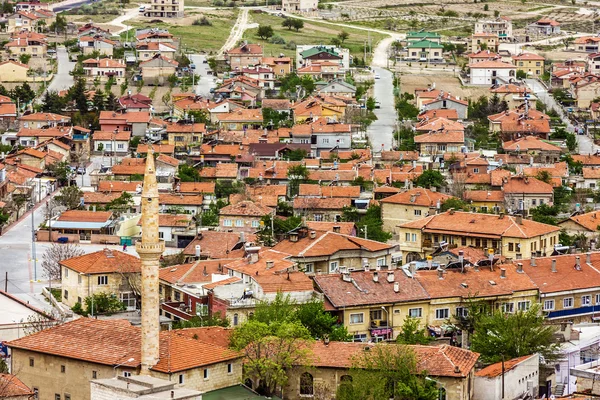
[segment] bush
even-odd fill
[[[285,46],[286,42],[285,39],[278,35],[273,35],[268,41],[273,44],[284,44]]]
[[[297,45],[296,44],[294,41],[290,41],[284,45],[285,50],[286,49],[295,50]]]
[[[201,26],[211,26],[212,24],[212,22],[205,16],[202,17],[202,18],[194,20],[192,24],[192,25]]]

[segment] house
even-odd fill
[[[441,126],[436,130],[430,130],[428,133],[420,134],[414,137],[414,141],[421,155],[427,155],[440,156],[447,152],[452,153],[459,153],[464,145],[464,130],[453,130],[452,129]]]
[[[560,24],[556,21],[549,18],[542,18],[537,21],[531,24],[527,25],[527,29],[530,33],[542,35],[546,35],[559,34],[561,33]]]
[[[312,393],[324,393],[325,398],[334,398],[338,387],[347,380],[351,380],[350,370],[354,365],[355,359],[366,353],[367,349],[372,349],[374,344],[342,342],[333,342],[325,343],[317,341],[309,346],[310,356],[306,363],[297,362],[294,367],[290,369],[290,375],[285,388],[286,398],[297,400],[313,396]],[[438,399],[457,400],[468,400],[473,398],[474,366],[480,354],[448,345],[436,346],[409,345],[410,350],[414,352],[417,371],[427,371],[427,376],[439,386]],[[376,344],[384,349],[388,346],[397,346],[397,344]]]
[[[600,52],[600,38],[595,36],[586,36],[582,37],[579,37],[574,40],[573,43],[575,50],[579,52],[596,53]]]
[[[92,139],[93,147],[94,151],[98,152],[128,154],[129,152],[129,142],[131,138],[131,131],[116,131],[94,131]]]
[[[7,400],[31,400],[36,398],[36,392],[27,386],[15,375],[0,373],[0,398]]]
[[[162,0],[152,0],[149,9],[144,10],[144,16],[152,18],[180,18],[184,17],[184,0],[173,0],[169,3],[165,4]]]
[[[400,244],[402,248],[405,262],[421,259],[439,249],[450,244],[455,244],[461,246],[472,246],[476,248],[489,248],[494,249],[495,253],[511,259],[520,259],[527,258],[534,254],[550,254],[558,242],[559,228],[525,219],[520,216],[510,216],[461,212],[450,210],[444,213],[429,216],[415,221],[405,223],[399,226]]]
[[[0,95],[0,126],[6,129],[16,121],[17,115],[17,110],[15,102],[9,97]],[[10,71],[12,68],[10,66],[4,67],[4,63],[0,63],[0,76],[5,76],[4,73],[6,71],[2,68],[7,68]],[[7,71],[7,76],[10,76],[10,72]]]
[[[532,208],[535,208],[541,205],[545,205],[552,206],[554,197],[554,189],[551,184],[541,181],[533,177],[521,176],[512,176],[507,179],[502,188],[504,192],[504,196],[509,212],[518,212],[526,216]]]
[[[174,76],[178,67],[178,62],[159,54],[148,60],[140,62],[141,71],[144,82],[152,82],[163,85],[170,76]]]
[[[516,140],[508,141],[502,143],[502,147],[506,153],[527,154],[533,157],[536,162],[548,164],[559,162],[563,149],[547,141],[541,139],[535,136],[526,136]]]
[[[52,318],[48,313],[33,306],[28,301],[24,301],[17,297],[0,289],[0,310],[4,310],[0,314],[0,326],[2,326],[2,330],[0,334],[0,342],[12,340],[24,336],[33,329],[38,322],[45,326],[51,326],[54,322]],[[2,398],[2,382],[0,379],[0,398]]]
[[[597,74],[600,70],[600,52],[593,52],[595,53],[588,54],[586,58],[586,71],[593,74]],[[574,77],[577,76],[576,71],[572,71],[574,72],[570,75]]]
[[[277,112],[283,116],[291,117],[291,104],[290,100],[286,99],[263,99],[261,106],[263,110],[270,109]]]
[[[339,47],[332,45],[320,45],[316,46],[312,45],[298,45],[296,48],[296,68],[298,69],[309,66],[318,65],[324,63],[333,63],[338,64],[341,72],[348,71],[350,64],[350,54],[348,49]]]
[[[296,230],[289,232],[286,239],[282,240],[272,248],[277,251],[288,254],[291,261],[295,262],[308,274],[329,274],[341,272],[343,266],[350,270],[363,270],[365,263],[374,266],[390,266],[394,262],[393,258],[397,256],[398,246],[374,241],[331,231],[314,231],[304,227],[300,227]]]
[[[83,60],[83,69],[87,80],[92,81],[98,79],[102,83],[106,83],[112,78],[116,84],[121,84],[126,78],[125,73],[126,65],[123,61],[110,58],[96,59],[91,59]]]
[[[351,207],[355,204],[355,201],[349,197],[332,198],[321,197],[301,197],[299,196],[293,199],[293,207],[295,215],[300,215],[307,220],[312,221],[341,222],[344,208]]]
[[[20,32],[26,31],[29,32],[35,32],[37,29],[37,23],[40,18],[32,13],[24,11],[18,11],[13,14],[8,16],[7,19],[8,20],[7,33]]]
[[[319,85],[317,91],[317,95],[330,96],[342,97],[344,98],[353,99],[355,95],[356,91],[356,87],[344,81],[338,80],[334,80],[336,81],[331,81],[323,85]]]
[[[332,98],[327,98],[328,102],[319,97],[309,97],[309,98],[292,106],[293,114],[293,119],[295,124],[301,124],[305,122],[312,122],[322,117],[326,118],[327,121],[341,121],[345,114],[346,107],[346,103]]]
[[[498,35],[499,39],[503,40],[507,39],[511,39],[513,36],[512,29],[513,31],[512,22],[508,17],[501,16],[493,20],[479,20],[475,22],[474,33],[478,34],[481,33],[490,33]]]
[[[471,36],[471,49],[473,52],[481,50],[489,50],[493,52],[498,52],[499,41],[499,37],[497,33],[480,32],[482,33],[473,33]]]
[[[261,228],[260,221],[265,215],[274,215],[274,209],[251,201],[243,201],[236,204],[223,207],[219,212],[219,224],[220,230],[226,231],[243,232],[255,232]]]
[[[284,76],[289,74],[292,70],[292,59],[289,57],[262,57],[262,65],[266,65],[272,69],[274,73],[276,78],[280,78]]]
[[[84,55],[90,54],[96,51],[101,55],[109,57],[112,57],[114,48],[116,44],[116,42],[108,39],[102,35],[97,35],[93,37],[89,36],[81,36],[78,40],[78,44],[82,51]]]
[[[521,71],[525,72],[528,78],[537,78],[546,72],[544,68],[545,58],[539,55],[532,53],[523,52],[512,57],[513,63],[517,67],[517,71]]]
[[[500,101],[505,101],[508,106],[508,109],[515,109],[524,106],[525,101],[527,101],[530,108],[535,108],[537,98],[527,86],[523,85],[523,86],[510,83],[505,83],[489,89],[491,94],[497,96]]]
[[[512,64],[500,61],[483,61],[474,64],[470,64],[467,66],[470,71],[470,83],[474,85],[482,85],[493,86],[507,83],[511,83],[515,80],[516,74],[516,67]]]
[[[128,93],[128,94],[119,98],[119,104],[120,108],[127,112],[147,112],[152,110],[152,99],[144,95],[140,94],[134,94]]]
[[[222,113],[217,116],[219,126],[227,130],[234,130],[257,129],[261,128],[263,123],[262,109],[241,109],[241,108],[229,113]]]
[[[161,213],[180,212],[188,213],[193,215],[201,213],[204,205],[203,200],[203,196],[198,194],[194,195],[172,194],[159,194],[159,203],[161,206]]]
[[[317,0],[283,0],[281,7],[282,7],[282,11],[287,12],[308,12],[317,10],[318,2]]]
[[[259,44],[249,44],[245,42],[240,46],[232,49],[225,52],[224,56],[226,61],[232,70],[239,69],[250,66],[259,65],[262,63],[263,53],[263,47]]]
[[[576,106],[579,108],[589,108],[593,100],[600,96],[600,81],[596,76],[592,76],[579,80],[570,84],[570,91],[573,96],[576,100]]]
[[[24,82],[28,81],[29,66],[18,62],[8,60],[10,61],[6,61],[0,62],[0,77],[1,75],[4,82]],[[14,115],[16,118],[16,106]]]
[[[380,200],[381,210],[381,218],[383,222],[383,229],[389,232],[397,233],[399,224],[419,219],[439,211],[441,204],[452,197],[441,193],[422,188],[415,188],[399,193],[390,196]]]
[[[498,214],[505,211],[505,199],[504,192],[500,190],[467,190],[464,194],[464,200],[469,203],[470,208],[473,212],[490,213]]]
[[[325,118],[321,118],[311,123],[299,124],[293,126],[290,133],[291,139],[291,143],[306,144],[310,144],[313,155],[317,157],[324,151],[345,151],[351,149],[352,129],[351,124],[345,124],[330,122]]]
[[[151,42],[170,43],[174,43],[174,36],[165,29],[155,28],[145,28],[141,29],[137,29],[135,36],[137,42],[144,42],[146,43]]]
[[[591,212],[574,215],[558,223],[558,226],[566,231],[569,235],[576,235],[583,234],[589,239],[595,239],[598,232],[598,228],[600,225],[600,214],[596,211],[591,211]]]
[[[188,389],[181,387],[176,388],[176,382],[169,380],[156,378],[140,375],[126,377],[120,376],[104,379],[97,379],[90,381],[90,392],[91,400],[98,400],[104,398],[118,399],[119,398],[135,398],[152,397],[156,399],[171,399],[201,400],[203,396],[201,392]],[[140,391],[143,391],[143,395],[139,396]]]
[[[36,129],[45,128],[58,128],[63,129],[60,127],[70,123],[71,119],[70,117],[52,113],[47,113],[37,112],[31,114],[20,116],[19,120],[20,124],[20,128],[25,129],[38,128]],[[66,133],[70,132],[69,130],[65,130]]]
[[[489,365],[475,373],[474,386],[474,391],[476,394],[476,398],[483,400],[493,400],[502,398],[502,392],[506,398],[518,398],[528,393],[535,398],[537,397],[539,368],[540,358],[538,354],[534,354],[503,361]]]
[[[21,32],[19,33],[12,33],[10,41],[3,46],[14,56],[18,56],[25,54],[35,58],[42,58],[46,57],[47,47],[47,36],[33,32]]]
[[[423,101],[422,105],[425,110],[449,110],[447,109],[455,110],[459,119],[463,120],[467,119],[468,106],[468,102],[457,97],[453,96],[449,93],[442,90],[436,98],[429,100]]]
[[[33,0],[31,1],[27,1],[17,2],[15,5],[15,10],[18,11],[25,11],[29,12],[37,10],[49,10],[50,8],[48,3],[45,3],[37,0]]]
[[[166,130],[169,145],[174,146],[175,151],[187,151],[187,149],[200,146],[203,142],[203,138],[206,133],[206,126],[202,123],[169,123]]]
[[[412,42],[407,45],[407,53],[406,60],[408,61],[432,63],[440,63],[444,62],[443,53],[443,45],[439,43],[427,40],[423,40],[421,41]]]
[[[172,247],[184,248],[188,245],[191,239],[187,240],[191,232],[192,238],[196,232],[196,228],[192,219],[192,214],[172,214],[174,213],[164,214],[160,213],[159,216],[159,239],[164,240],[167,246]],[[140,219],[138,226],[142,225]]]
[[[173,60],[175,59],[175,55],[177,48],[174,44],[170,43],[162,42],[154,42],[141,42],[136,44],[136,48],[137,56],[138,60],[145,61],[153,58],[159,55],[165,56],[167,58]]]
[[[90,400],[90,380],[112,378],[116,375],[128,376],[139,373],[141,364],[141,328],[133,326],[126,320],[105,320],[89,318],[81,318],[10,342],[12,370],[19,370],[19,378],[26,384],[37,390],[39,400],[53,400],[57,397]],[[219,327],[206,327],[177,330],[161,331],[159,335],[160,359],[150,370],[151,377],[179,382],[187,388],[204,392],[238,385],[242,377],[242,354],[228,348],[229,330]]]
[[[119,131],[126,131],[131,132],[132,136],[136,136],[145,137],[146,131],[151,118],[150,113],[145,111],[139,112],[133,112],[119,113],[112,111],[101,111],[99,117],[99,122],[102,131],[110,132]]]
[[[483,61],[495,61],[499,59],[500,57],[499,55],[489,50],[478,50],[480,51],[475,51],[472,53],[468,55],[469,63],[470,64],[474,64]]]
[[[113,213],[109,211],[99,211],[69,210],[62,212],[59,216],[47,221],[47,225],[52,231],[52,241],[56,241],[60,237],[67,237],[69,241],[89,243],[100,239],[113,231],[115,222],[113,218]],[[39,238],[41,232],[37,232]]]
[[[223,259],[243,257],[243,245],[247,242],[254,242],[256,238],[255,234],[242,232],[230,232],[203,230],[198,233],[197,237],[190,242],[183,252],[187,260],[208,259]]]
[[[275,78],[273,70],[269,67],[262,67],[257,65],[257,66],[243,68],[238,71],[242,76],[247,77],[258,82],[258,87],[267,89],[272,90],[275,88]]]
[[[127,310],[135,310],[139,296],[141,273],[141,263],[139,258],[124,252],[106,249],[60,261],[62,284],[61,288],[62,294],[62,302],[71,308],[77,303],[84,305],[85,298],[101,292],[116,295],[126,306]]]
[[[426,40],[427,41],[431,41],[437,43],[441,43],[441,36],[438,32],[418,31],[409,31],[406,35],[406,41],[409,43],[418,42]]]

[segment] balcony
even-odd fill
[[[89,139],[89,135],[87,134],[73,134],[72,137],[73,135],[72,139],[75,140],[80,141],[84,141]]]
[[[172,315],[184,320],[189,320],[195,316],[185,302],[166,302],[161,304],[161,307],[164,312],[168,312]]]

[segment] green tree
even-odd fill
[[[307,345],[311,340],[310,331],[298,321],[288,322],[265,323],[253,318],[234,330],[230,339],[232,348],[244,353],[244,379],[250,379],[259,385],[254,389],[261,395],[272,397],[276,392],[278,387],[285,386],[288,378],[287,371],[295,365],[301,365],[309,362],[310,352]]]
[[[59,96],[56,91],[47,91],[44,96],[42,106],[42,111],[50,113],[54,113],[58,114],[62,113],[66,105],[65,98]]]
[[[180,164],[178,170],[178,175],[182,183],[183,182],[197,182],[201,181],[200,173],[197,169],[192,166],[185,164]]]
[[[445,185],[445,179],[443,175],[439,171],[435,170],[426,170],[418,177],[413,181],[417,187],[429,188],[434,187],[438,189]]]
[[[67,96],[70,100],[74,101],[78,110],[82,113],[88,113],[88,102],[86,94],[87,89],[85,81],[82,77],[76,80],[74,85],[69,88]]]
[[[336,395],[336,400],[375,399],[416,400],[438,400],[438,392],[435,381],[426,379],[426,371],[418,370],[416,354],[409,346],[398,344],[378,344],[359,354],[353,359],[350,374],[352,378],[339,386]]]
[[[349,222],[354,222],[356,225],[360,236],[364,236],[366,232],[366,239],[382,242],[386,242],[391,239],[392,234],[383,230],[383,223],[381,217],[381,207],[379,206],[371,205],[364,214],[360,214],[356,208],[349,208],[345,207],[343,210],[342,220]]]
[[[189,320],[182,320],[174,322],[173,329],[182,329],[189,328],[202,327],[215,326],[228,327],[230,323],[229,319],[221,317],[221,313],[217,313],[210,316],[204,316],[206,317],[196,316],[193,317]]]
[[[304,22],[300,19],[296,19],[298,18],[292,20],[292,26],[296,31],[297,32],[304,27]]]
[[[545,319],[538,304],[534,304],[528,311],[519,310],[514,313],[505,313],[498,309],[489,314],[483,314],[475,322],[471,348],[472,350],[481,354],[482,362],[491,363],[500,361],[537,353],[541,354],[547,361],[556,360],[559,354],[560,346],[553,340],[554,328],[545,324]]]
[[[366,102],[366,106],[367,110],[372,112],[375,108],[376,106],[376,102],[375,98],[369,96]]]
[[[451,198],[446,200],[441,204],[441,211],[444,212],[452,208],[452,209],[457,210],[463,210],[468,211],[469,209],[469,204],[464,201],[458,198],[454,197]]]
[[[49,26],[49,30],[58,33],[62,33],[66,32],[67,26],[67,22],[66,18],[67,17],[62,14],[57,14],[54,22]]]
[[[31,55],[27,54],[20,54],[19,57],[19,61],[23,64],[27,65],[29,62],[31,58]]]
[[[210,123],[210,117],[209,113],[205,110],[193,110],[188,112],[188,119],[194,118],[194,123],[202,123],[206,124]]]
[[[257,36],[264,40],[268,39],[274,35],[274,31],[271,25],[259,25],[258,29],[257,30]]]
[[[287,17],[283,20],[282,25],[282,27],[287,28],[290,30],[293,28],[293,18]]]
[[[282,156],[283,159],[290,161],[300,161],[304,160],[307,156],[307,154],[306,150],[300,149],[296,149],[285,153]]]
[[[530,212],[534,221],[543,223],[551,225],[557,225],[557,220],[556,216],[557,216],[560,210],[558,206],[554,205],[550,206],[546,204],[542,204],[534,208],[530,209]]]
[[[551,184],[552,180],[552,176],[549,171],[545,170],[541,170],[536,174],[535,178],[541,181],[546,183]]]
[[[120,215],[122,213],[126,212],[134,206],[133,196],[129,192],[124,191],[119,197],[110,201],[106,206],[106,211],[113,211],[116,215]]]
[[[69,163],[65,161],[56,162],[47,166],[49,173],[55,177],[61,185],[65,184],[68,180],[69,176],[71,175],[71,171]]]
[[[288,173],[290,197],[297,195],[299,190],[299,185],[307,180],[309,176],[309,171],[305,165],[300,164],[288,167]]]
[[[71,186],[63,187],[58,195],[55,196],[54,199],[58,204],[63,206],[70,210],[80,207],[80,200],[83,195],[83,193],[78,186],[73,185]]]
[[[319,300],[315,298],[311,301],[298,305],[294,314],[294,319],[296,319],[309,330],[311,337],[318,339],[322,339],[326,337],[333,341],[346,341],[350,340],[350,336],[344,326],[338,326],[336,317],[330,314],[325,311],[323,301]]]
[[[284,234],[301,226],[302,221],[300,216],[292,216],[284,219],[282,218],[273,218],[271,214],[267,214],[261,219],[262,227],[257,233],[257,237],[260,242],[267,246],[273,246],[276,242],[276,238]],[[273,230],[271,230],[271,225],[273,226]]]
[[[343,30],[339,33],[338,33],[337,37],[340,41],[341,45],[343,45],[345,41],[349,38],[350,34],[347,32]]]
[[[93,103],[95,111],[100,112],[100,111],[104,111],[106,106],[105,103],[105,96],[103,92],[99,89],[97,89],[93,97],[92,103]]]
[[[84,302],[86,306],[86,310],[85,315],[90,314],[94,315],[103,314],[108,314],[108,315],[116,313],[116,312],[125,310],[125,304],[121,302],[117,295],[115,293],[99,292],[85,298]]]
[[[201,218],[201,225],[206,227],[211,226],[218,226],[219,222],[219,210],[226,205],[225,201],[219,198],[216,202],[212,202],[209,206],[209,209],[203,212]]]
[[[129,142],[129,149],[133,152],[135,152],[141,141],[141,137],[139,136],[135,136],[131,138]]]
[[[419,319],[407,316],[404,321],[396,340],[398,344],[413,345],[426,345],[434,340],[427,332],[426,328],[421,328]]]

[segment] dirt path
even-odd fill
[[[220,55],[234,47],[241,39],[245,30],[249,27],[248,24],[248,16],[249,12],[248,8],[243,8],[240,12],[236,21],[236,22],[232,28],[229,36],[226,42],[221,48],[217,54]]]

